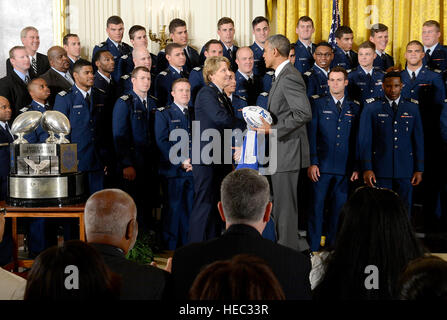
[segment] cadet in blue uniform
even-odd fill
[[[143,66],[151,70],[151,75],[151,79],[155,79],[155,75],[152,71],[153,70],[152,63],[152,56],[147,49],[143,46],[139,46],[132,51],[132,65],[136,67]],[[119,84],[120,94],[127,94],[131,92],[133,88],[131,78],[131,74],[133,68],[130,72],[122,76],[121,76]],[[151,87],[149,91],[150,94],[153,95],[155,94],[155,87],[151,81]]]
[[[424,56],[423,45],[418,41],[410,41],[407,46],[405,56],[407,60],[407,68],[401,72],[401,76],[404,86],[402,90],[402,96],[406,98],[411,98],[419,101],[419,109],[421,114],[424,131],[425,151],[425,157],[426,169],[424,173],[424,180],[421,186],[423,209],[427,228],[437,228],[436,221],[442,214],[441,195],[445,182],[440,177],[439,170],[444,164],[439,152],[442,147],[442,140],[439,125],[439,121],[442,109],[445,103],[445,89],[440,70],[430,70],[428,66],[424,66],[422,61]]]
[[[156,109],[156,104],[154,100],[147,95],[151,82],[150,73],[149,69],[142,67],[136,67],[132,73],[132,77],[133,89],[130,93],[119,98],[114,106],[112,126],[114,143],[117,159],[117,166],[119,174],[122,179],[122,188],[134,198],[137,205],[139,219],[139,223],[143,226],[147,227],[145,221],[150,218],[150,212],[151,204],[157,199],[151,199],[154,195],[148,192],[148,186],[151,182],[151,171],[156,153],[153,150],[150,124],[151,118],[151,110]]]
[[[386,25],[380,23],[374,24],[371,28],[371,34],[369,40],[375,44],[377,57],[375,58],[373,66],[378,67],[384,71],[387,71],[390,67],[394,66],[394,61],[393,57],[386,53],[385,50],[389,41],[388,28]]]
[[[309,16],[303,16],[299,18],[296,29],[296,32],[298,36],[298,39],[295,45],[295,52],[296,58],[294,66],[303,74],[311,68],[314,63],[313,55],[316,46],[311,41],[312,35],[315,31],[313,21]]]
[[[441,35],[441,30],[439,22],[433,20],[429,20],[423,24],[422,33],[422,42],[424,46],[424,50],[425,54],[423,61],[424,65],[428,65],[432,69],[437,69],[441,70],[444,74],[444,78],[445,78],[447,67],[447,47],[439,43]]]
[[[10,126],[8,123],[11,118],[13,113],[7,98],[0,96],[0,169],[0,201],[6,200],[7,192],[7,179],[10,169],[10,149],[9,145],[13,142],[14,138],[10,130]],[[10,232],[11,228],[7,218],[5,228],[5,232],[0,242],[0,265],[5,265],[11,262],[12,257],[13,245],[12,237]]]
[[[138,25],[133,25],[129,30],[129,38],[132,45],[134,49],[140,48],[141,47],[147,49],[148,45],[147,33],[145,27]],[[124,74],[128,74],[130,75],[134,68],[139,65],[135,65],[133,55],[133,51],[126,55],[128,56],[125,59],[125,67]],[[150,71],[151,69],[151,75],[156,75],[157,65],[157,56],[151,53],[150,52],[151,64]],[[132,87],[129,88],[132,90]]]
[[[238,66],[238,70],[235,74],[236,82],[236,89],[235,93],[240,97],[244,97],[248,104],[249,105],[254,105],[260,92],[261,92],[263,88],[262,79],[259,77],[253,74],[254,58],[253,53],[249,47],[242,47],[238,49],[237,54],[236,62]]]
[[[264,50],[264,46],[265,42],[269,36],[270,31],[269,20],[262,16],[257,16],[252,22],[252,26],[253,34],[255,39],[254,43],[249,47],[253,51],[254,59],[254,63],[253,72],[255,76],[263,77],[266,71],[265,62],[263,56]]]
[[[310,70],[305,72],[303,75],[303,79],[305,80],[307,89],[307,95],[309,98],[315,95],[327,95],[329,91],[328,86],[328,74],[331,63],[334,56],[332,47],[329,43],[325,42],[320,42],[316,47],[314,54],[315,63]]]
[[[239,119],[240,119],[245,122],[245,121],[242,114],[242,109],[248,105],[245,97],[235,94],[237,85],[236,83],[235,74],[234,72],[230,71],[231,74],[229,79],[229,83],[224,89],[224,91],[227,96],[230,100],[233,107],[234,115]]]
[[[361,106],[365,103],[366,99],[384,96],[382,83],[385,72],[378,67],[373,67],[373,62],[376,57],[375,46],[372,42],[367,41],[361,44],[358,50],[359,66],[349,71],[348,80],[349,80],[348,89],[348,93],[350,98],[361,102]]]
[[[207,85],[200,90],[195,100],[195,120],[200,122],[200,129],[193,133],[193,145],[200,145],[200,150],[192,153],[192,158],[194,182],[194,202],[190,220],[188,242],[198,242],[216,237],[222,230],[222,223],[216,207],[220,195],[219,187],[223,179],[232,169],[231,150],[226,150],[223,142],[219,146],[221,156],[217,158],[217,151],[206,152],[207,145],[213,142],[201,140],[202,133],[208,129],[216,129],[219,133],[220,137],[224,137],[224,129],[242,128],[244,123],[234,116],[233,107],[223,91],[228,82],[230,75],[230,63],[225,57],[210,57],[205,61],[204,72],[204,78]],[[229,158],[230,163],[224,162]]]
[[[166,181],[167,205],[168,210],[163,217],[163,228],[162,237],[167,250],[173,250],[187,243],[187,236],[189,228],[189,220],[192,210],[194,191],[191,158],[191,139],[193,111],[188,108],[188,104],[190,99],[190,86],[187,79],[182,78],[174,81],[172,89],[172,95],[175,101],[169,106],[159,108],[155,115],[155,137],[158,148],[161,152],[159,173],[163,175]],[[184,136],[178,136],[177,140],[173,141],[169,138],[172,131],[177,129],[183,129]],[[171,148],[177,148],[178,152],[176,155],[178,162],[173,164],[174,160],[170,154]]]
[[[326,200],[330,200],[330,204],[326,244],[334,245],[339,215],[342,207],[347,200],[348,194],[348,180],[353,181],[358,179],[358,169],[356,163],[356,143],[359,117],[360,113],[359,103],[350,101],[345,95],[345,89],[348,84],[348,75],[345,69],[341,67],[334,67],[329,73],[328,79],[330,94],[322,97],[316,96],[312,100],[312,120],[309,126],[309,141],[311,165],[308,169],[308,176],[311,180],[311,203],[308,229],[310,250],[314,252],[319,250],[323,224],[323,216]]]
[[[190,73],[189,77],[189,81],[191,86],[191,105],[194,105],[195,99],[198,92],[205,84],[203,77],[203,66],[199,67],[195,67]],[[215,39],[212,39],[207,42],[204,47],[204,54],[206,58],[213,56],[223,56],[223,46],[221,42]]]
[[[124,31],[124,24],[121,18],[117,16],[110,16],[107,21],[107,27],[106,31],[108,35],[108,39],[100,44],[95,46],[93,50],[92,57],[96,56],[95,55],[96,51],[101,50],[107,50],[113,55],[115,63],[115,68],[112,77],[115,82],[118,83],[121,76],[125,73],[126,69],[125,63],[128,56],[132,51],[133,49],[131,46],[121,41],[123,37]],[[96,72],[96,65],[93,64],[94,71]]]
[[[186,60],[184,66],[184,70],[188,75],[192,69],[196,67],[200,66],[200,58],[198,52],[193,48],[188,45],[188,35],[186,23],[182,20],[177,18],[171,21],[169,25],[169,31],[172,42],[180,45],[184,53]],[[157,74],[163,71],[168,67],[169,63],[166,58],[166,53],[164,49],[158,53],[157,60]]]
[[[363,179],[368,186],[374,186],[388,188],[397,192],[406,205],[409,215],[411,215],[412,194],[413,188],[421,182],[424,169],[424,134],[417,100],[405,98],[401,95],[402,86],[401,77],[398,72],[390,72],[385,75],[383,85],[386,98],[372,98],[367,100],[360,118],[359,139],[360,159],[363,170]]]
[[[341,26],[337,28],[335,33],[336,41],[335,49],[334,58],[331,64],[331,68],[336,66],[340,66],[348,70],[349,70],[358,66],[358,58],[357,53],[352,50],[353,42],[353,32],[351,28],[347,26]]]
[[[54,110],[59,111],[66,115],[70,121],[71,127],[71,132],[67,139],[71,142],[77,144],[77,153],[79,161],[78,166],[78,170],[86,173],[86,178],[88,185],[88,190],[87,194],[91,195],[95,192],[103,189],[104,176],[105,166],[100,154],[104,154],[103,147],[100,143],[100,137],[102,133],[97,130],[97,120],[103,116],[103,106],[98,105],[98,94],[96,89],[92,88],[94,84],[94,76],[92,67],[90,62],[81,59],[76,62],[73,69],[73,73],[75,84],[69,91],[61,91],[56,97]]]
[[[63,38],[63,48],[66,50],[70,65],[69,69],[72,73],[73,67],[75,62],[81,58],[81,45],[80,40],[77,34],[68,33],[70,34],[66,34]]]
[[[171,43],[166,46],[166,57],[169,63],[168,68],[158,74],[155,80],[155,95],[159,101],[162,106],[171,104],[173,100],[172,101],[171,91],[172,85],[175,80],[181,78],[188,78],[188,75],[183,69],[186,59],[182,48],[180,44],[175,43]]]

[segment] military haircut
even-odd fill
[[[76,34],[69,33],[67,34],[63,37],[63,45],[68,45],[68,42],[69,38],[74,37],[78,37],[78,38],[80,37]]]
[[[391,78],[399,78],[402,83],[401,76],[400,72],[396,71],[391,71],[386,73],[383,79],[383,81],[384,83],[386,79]]]
[[[82,68],[86,66],[92,67],[91,61],[90,63],[89,61],[82,59],[80,59],[76,61],[73,66],[73,73],[79,73]]]
[[[388,31],[388,27],[386,25],[380,23],[372,25],[371,30],[371,37],[374,37],[376,33],[378,33]]]
[[[207,53],[211,44],[218,44],[222,46],[223,47],[221,42],[220,41],[215,39],[212,39],[207,42],[206,43],[204,46],[204,51],[207,51]]]
[[[110,24],[118,25],[120,24],[124,24],[123,19],[122,21],[121,17],[114,15],[116,16],[112,16],[107,19],[106,26],[108,28]]]
[[[144,72],[150,73],[150,70],[146,67],[144,66],[140,66],[135,68],[134,69],[131,74],[131,78],[136,78],[138,73],[141,71]]]
[[[366,41],[362,43],[361,43],[358,48],[359,50],[362,49],[370,49],[374,51],[375,53],[376,48],[375,44],[370,41]]]
[[[186,22],[184,20],[177,18],[174,19],[170,21],[168,29],[169,29],[169,33],[172,34],[174,33],[176,28],[185,26],[186,28]]]
[[[177,43],[170,43],[166,46],[165,51],[166,55],[171,55],[172,51],[177,48],[183,49],[183,46]]]
[[[231,18],[227,17],[223,17],[219,19],[217,24],[218,30],[219,30],[222,25],[227,24],[232,24],[234,28],[234,22]]]
[[[344,34],[353,34],[353,33],[352,29],[348,26],[339,26],[335,32],[335,36],[337,39],[341,39],[342,38]]]
[[[178,78],[180,79],[176,79],[172,84],[171,89],[173,91],[175,86],[179,83],[188,83],[190,86],[190,83],[188,79],[186,78]]]
[[[146,30],[145,27],[144,27],[140,25],[136,25],[132,26],[129,30],[129,37],[132,41],[134,38],[134,36],[137,31],[144,31],[146,34]]]
[[[257,16],[252,22],[252,29],[254,30],[256,25],[257,25],[262,22],[266,22],[268,26],[269,24],[269,20],[266,18],[262,16]]]
[[[425,22],[424,21],[423,27],[432,27],[432,26],[436,27],[437,31],[439,32],[441,31],[441,27],[439,23],[440,22],[438,22],[434,20],[429,20]]]
[[[301,16],[298,20],[296,28],[297,27],[298,27],[301,21],[302,22],[311,22],[313,27],[314,25],[313,20],[308,16]]]
[[[413,40],[411,41],[407,44],[406,49],[411,45],[417,45],[421,47],[422,49],[422,51],[424,51],[424,47],[422,43],[420,41],[416,40]]]
[[[328,74],[328,80],[329,78],[331,73],[337,72],[345,74],[344,75],[344,79],[347,80],[348,80],[348,74],[345,68],[344,68],[340,66],[336,66],[330,70]]]
[[[92,62],[95,63],[95,62],[100,60],[102,54],[106,52],[110,52],[109,53],[111,52],[105,49],[99,49],[101,50],[97,50],[94,55],[92,59]]]
[[[318,43],[315,48],[315,52],[317,48],[321,46],[323,46],[327,47],[331,49],[331,53],[332,52],[334,51],[332,45],[325,41],[321,41],[323,42]]]

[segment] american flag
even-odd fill
[[[334,47],[336,43],[335,32],[340,25],[340,18],[339,5],[339,1],[337,0],[333,0],[332,20],[331,28],[330,33],[328,38],[328,42]]]

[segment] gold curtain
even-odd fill
[[[441,23],[441,32],[447,27],[447,0],[341,0],[339,4],[341,24],[350,26],[354,33],[354,51],[359,44],[369,39],[369,29],[372,24],[379,22],[388,26],[390,39],[386,51],[393,56],[397,65],[405,65],[405,60],[404,56],[406,44],[412,40],[421,40],[422,24],[428,20],[435,20]],[[330,30],[332,15],[332,0],[267,0],[267,9],[268,15],[274,26],[276,21],[276,33],[285,34],[293,43],[298,39],[295,31],[298,18],[304,15],[310,16],[314,20],[315,30],[313,39],[316,43],[323,40],[327,40]],[[447,32],[443,32],[441,40],[447,45]]]

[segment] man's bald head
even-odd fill
[[[149,69],[150,71],[152,64],[152,60],[150,54],[150,53],[146,47],[141,46],[136,48],[135,48],[132,53],[134,65],[137,67],[143,66]]]
[[[70,66],[69,61],[66,50],[62,47],[58,46],[52,46],[47,52],[48,59],[51,66],[61,72],[62,72],[66,73]]]
[[[123,191],[118,189],[106,189],[97,192],[90,196],[85,206],[85,228],[88,242],[93,242],[106,243],[117,246],[117,242],[124,240],[134,242],[130,239],[126,238],[129,225],[133,220],[136,224],[136,216],[137,212],[135,203],[129,195]],[[133,236],[136,238],[136,231]]]
[[[240,71],[248,75],[251,75],[252,73],[253,68],[254,64],[254,58],[253,51],[248,47],[242,47],[237,50],[236,55],[236,62]]]

